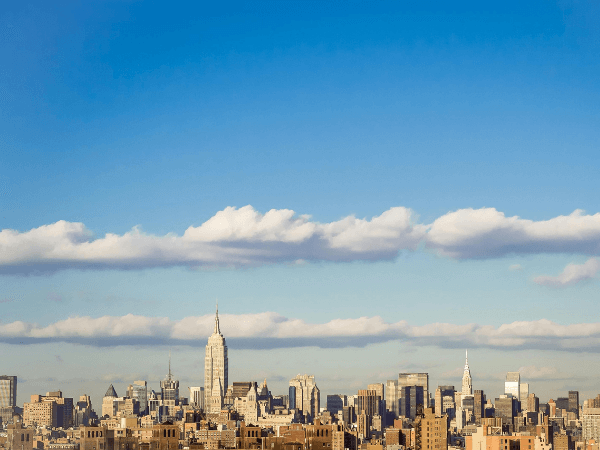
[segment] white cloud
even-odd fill
[[[557,276],[539,276],[534,278],[534,282],[538,284],[553,287],[563,287],[576,284],[580,282],[594,278],[600,269],[600,262],[595,258],[591,258],[582,264],[568,264],[564,269],[562,273]]]
[[[191,267],[248,266],[273,263],[322,260],[329,261],[377,260],[393,259],[401,251],[407,249],[414,250],[425,235],[425,226],[411,223],[413,214],[408,208],[393,208],[370,220],[350,216],[336,222],[322,224],[310,220],[309,216],[296,216],[292,210],[272,210],[263,215],[254,210],[250,205],[237,209],[229,206],[198,227],[189,227],[182,236],[171,234],[160,236],[145,234],[137,227],[122,235],[108,233],[104,237],[93,239],[92,234],[83,224],[61,221],[24,232],[4,229],[0,233],[0,271],[6,273],[34,273],[70,268],[106,268],[129,269],[152,267],[187,266]]]
[[[61,221],[23,232],[7,229],[0,231],[0,273],[27,274],[49,272],[70,268],[87,269],[139,269],[151,267],[237,267],[281,263],[309,263],[315,261],[373,261],[392,260],[403,250],[415,251],[421,244],[443,255],[457,259],[481,259],[501,257],[510,254],[562,253],[600,255],[600,214],[586,215],[578,210],[567,216],[560,216],[544,221],[534,221],[507,216],[493,208],[465,209],[447,213],[428,225],[417,223],[415,212],[403,207],[394,207],[371,219],[349,216],[330,223],[315,222],[308,215],[298,215],[292,210],[271,210],[262,215],[249,205],[240,208],[228,207],[197,227],[189,226],[182,235],[171,233],[161,236],[144,233],[138,226],[121,235],[109,233],[96,239],[84,224]]]
[[[522,266],[519,264],[512,264],[514,265],[510,265],[509,268],[510,271],[518,271],[522,270]]]
[[[336,347],[361,347],[372,343],[392,341],[403,341],[418,346],[433,346],[451,348],[541,349],[586,352],[600,352],[600,323],[561,325],[546,320],[515,322],[497,326],[472,324],[460,325],[441,323],[413,326],[404,321],[390,323],[378,316],[346,319],[337,319],[321,324],[308,323],[300,319],[288,318],[273,312],[221,316],[221,329],[232,348],[280,348],[314,346],[325,348]],[[172,320],[168,318],[138,316],[129,314],[124,316],[82,317],[73,317],[44,326],[19,321],[0,325],[0,343],[25,344],[60,341],[94,346],[143,345],[181,345],[204,346],[214,327],[214,316],[208,315]]]
[[[595,255],[600,254],[600,213],[593,215],[584,215],[580,209],[567,216],[560,216],[544,221],[535,221],[523,219],[517,216],[509,217],[493,208],[463,209],[443,215],[432,223],[426,238],[428,247],[438,250],[441,254],[458,259],[483,259],[499,257],[511,254],[572,253]]]

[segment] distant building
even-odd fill
[[[579,391],[569,391],[568,396],[568,412],[572,412],[575,413],[577,418],[579,417]]]
[[[527,401],[526,408],[527,412],[531,412],[538,413],[540,409],[539,398],[534,395],[536,394],[532,393],[527,397]]]
[[[138,401],[139,407],[140,415],[144,415],[148,413],[148,399],[147,382],[142,380],[138,380],[133,382],[133,384],[128,386],[127,396]]]
[[[419,407],[424,408],[425,399],[424,398],[424,390],[422,386],[416,386],[406,386],[399,388],[400,394],[400,415],[412,419],[416,418],[418,409]]]
[[[505,385],[505,394],[511,394],[514,399],[520,400],[520,372],[508,372],[506,376]]]
[[[45,396],[37,394],[31,396],[31,401],[24,404],[23,415],[23,421],[26,426],[42,426],[67,428],[73,426],[73,410],[74,406],[72,398],[64,398],[61,391],[55,391],[51,392],[47,392]]]
[[[290,409],[298,409],[306,418],[307,422],[311,422],[318,414],[320,410],[320,391],[316,384],[314,375],[300,375],[300,374],[289,381],[289,399]]]
[[[385,405],[386,409],[393,419],[398,418],[399,414],[399,409],[398,386],[398,380],[387,380],[386,384],[385,395]]]
[[[205,357],[204,389],[205,399],[205,410],[210,413],[220,413],[224,403],[224,398],[228,388],[228,355],[226,341],[220,331],[218,312],[218,307],[217,307],[215,319],[215,325],[213,333],[209,338],[206,346]]]
[[[343,411],[343,409],[347,404],[347,396],[340,394],[336,394],[332,395],[327,395],[326,404],[326,409],[333,414],[337,414],[339,411]]]
[[[474,390],[474,408],[473,412],[475,421],[478,425],[480,423],[482,418],[485,417],[485,406],[486,400],[485,395],[483,390]]]
[[[15,413],[17,393],[17,376],[10,376],[4,375],[0,377],[0,422],[4,424],[12,423],[14,413]]]
[[[171,371],[171,361],[169,355],[169,371],[165,379],[160,382],[162,404],[160,405],[166,409],[163,410],[169,418],[174,418],[175,414],[175,409],[179,404],[179,381],[174,378]]]
[[[189,393],[189,402],[191,406],[204,410],[205,407],[204,402],[204,387],[188,387]]]
[[[464,370],[462,380],[462,397],[473,395],[472,384],[472,380],[469,366],[468,361],[468,353],[466,353],[466,358]]]
[[[409,386],[420,386],[423,388],[424,404],[425,408],[429,406],[429,380],[428,373],[400,373],[398,377],[398,388]]]
[[[529,384],[527,383],[520,383],[519,390],[519,401],[523,402],[524,403],[526,402],[529,395]]]

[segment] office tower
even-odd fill
[[[474,390],[474,415],[475,421],[478,425],[480,423],[482,418],[485,417],[485,407],[486,399],[483,390]]]
[[[425,402],[424,395],[424,390],[422,386],[417,386],[414,385],[408,386],[399,387],[400,397],[400,415],[414,420],[417,415],[417,410],[419,405],[423,408]]]
[[[377,414],[380,418],[382,427],[385,428],[386,425],[385,420],[385,413],[386,409],[385,402],[385,387],[383,383],[376,383],[367,385],[367,390],[374,390],[379,399],[379,408]],[[383,430],[378,430],[381,431]]]
[[[139,412],[142,416],[148,414],[148,401],[147,382],[142,380],[138,380],[133,382],[133,384],[128,386],[127,395],[128,397],[137,400],[139,404]]]
[[[379,414],[380,410],[381,398],[377,393],[377,391],[368,389],[366,390],[358,390],[358,399],[357,414],[360,414],[364,412],[367,416],[372,417]]]
[[[212,413],[220,412],[223,405],[224,396],[228,388],[228,361],[226,341],[220,331],[218,312],[218,306],[217,306],[214,331],[208,340],[205,357],[205,380],[204,384],[205,402],[206,411]]]
[[[396,380],[387,380],[386,384],[385,395],[385,405],[386,409],[393,417],[394,420],[399,416],[398,381]]]
[[[0,422],[3,424],[12,423],[16,405],[17,389],[17,376],[10,376],[4,375],[0,377]]]
[[[289,381],[289,393],[290,409],[296,409],[302,413],[306,418],[306,422],[311,422],[318,414],[320,410],[320,391],[315,382],[314,375],[300,375],[300,374]]]
[[[518,407],[518,402],[516,398],[510,395],[506,394],[499,397],[501,398],[496,398],[494,404],[495,413],[495,417],[499,417],[503,419],[503,423],[506,423],[511,425],[513,424],[513,420],[517,413]]]
[[[0,408],[7,407],[16,407],[17,389],[17,376],[10,376],[4,375],[0,377]]]
[[[536,397],[534,393],[531,393],[527,398],[527,404],[526,406],[527,412],[533,412],[537,413],[540,409],[539,398]]]
[[[519,400],[524,403],[525,403],[529,395],[529,384],[527,383],[520,383],[519,392]]]
[[[558,397],[555,402],[557,410],[568,410],[569,404],[569,398],[567,397]]]
[[[577,391],[569,391],[568,396],[568,412],[573,412],[575,413],[577,418],[579,417],[579,392]]]
[[[169,371],[165,379],[160,382],[161,392],[162,406],[167,408],[166,411],[166,415],[173,416],[175,408],[179,403],[179,381],[174,379],[171,372],[171,359],[169,355]]]
[[[462,383],[462,396],[471,396],[473,392],[472,391],[472,380],[468,363],[468,352],[466,352],[466,360],[463,374]]]
[[[515,399],[520,400],[520,372],[508,372],[506,376],[505,385],[505,394],[511,394]]]
[[[347,406],[347,395],[334,394],[336,395],[327,395],[326,404],[326,409],[332,414],[338,414],[339,411],[342,411],[345,406]]]
[[[449,416],[450,418],[454,418],[457,406],[461,406],[456,404],[455,391],[455,387],[450,385],[440,385],[436,390],[436,400],[435,411],[438,416],[445,414]],[[438,396],[440,397],[439,402],[440,403],[439,412],[437,404],[438,400]]]
[[[398,384],[399,392],[402,392],[400,388],[408,386],[421,386],[423,389],[424,402],[425,402],[424,406],[427,407],[429,406],[429,400],[428,377],[428,373],[400,373],[398,379]],[[400,393],[398,397],[401,397]]]
[[[196,408],[204,409],[204,387],[189,387],[189,404]]]

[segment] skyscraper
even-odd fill
[[[520,372],[508,372],[506,376],[505,385],[505,394],[511,394],[516,400],[520,400]]]
[[[428,408],[429,404],[428,373],[400,373],[398,377],[399,398],[403,397],[401,388],[408,386],[421,386],[423,389],[423,406]]]
[[[467,396],[471,396],[473,394],[472,387],[472,380],[468,363],[468,352],[466,352],[466,360],[463,374],[462,383],[462,395],[463,397]]]
[[[289,382],[289,393],[290,409],[297,409],[306,417],[307,422],[311,422],[318,414],[320,410],[320,391],[316,384],[314,375],[301,375],[299,374]]]
[[[0,377],[0,420],[4,423],[12,423],[16,405],[17,387],[17,376],[8,376],[4,375]]]
[[[10,376],[4,375],[0,377],[0,408],[5,407],[16,407],[17,389],[17,376]]]
[[[162,406],[168,408],[167,416],[173,416],[175,407],[179,402],[179,381],[173,378],[171,371],[171,359],[169,354],[169,370],[168,374],[166,378],[160,382],[161,392]]]
[[[127,391],[127,395],[129,398],[136,399],[139,403],[139,407],[140,415],[144,415],[148,413],[148,403],[147,382],[142,380],[135,380],[131,386],[130,384]]]
[[[214,332],[209,338],[206,348],[205,359],[205,379],[204,383],[205,405],[207,412],[220,412],[223,405],[223,400],[228,387],[228,361],[226,341],[220,331],[217,304]]]

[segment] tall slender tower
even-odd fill
[[[209,338],[206,348],[205,361],[205,379],[204,383],[205,403],[206,412],[220,412],[228,386],[228,361],[226,341],[220,331],[218,312],[218,304],[217,304],[215,320],[215,325],[213,334]]]
[[[468,363],[468,351],[466,351],[466,361],[462,381],[462,397],[468,396],[473,396],[472,385],[472,380]]]

